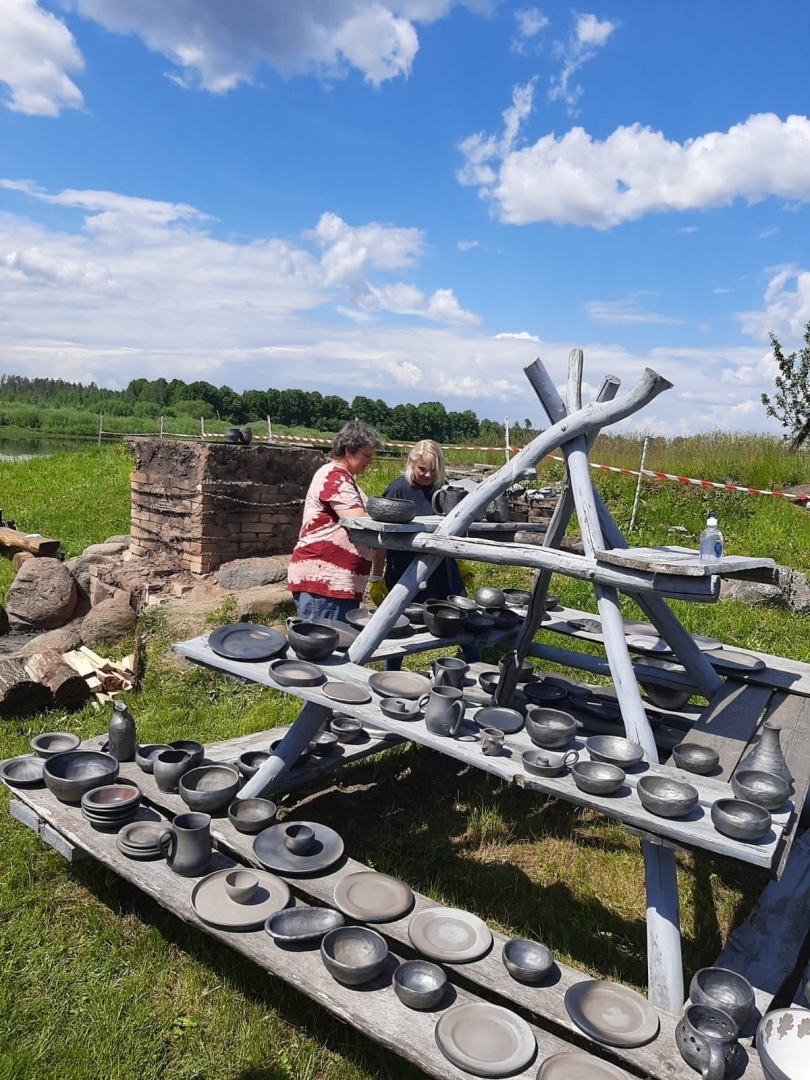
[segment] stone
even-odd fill
[[[136,615],[130,605],[117,598],[105,600],[93,608],[85,617],[82,624],[81,635],[83,643],[92,648],[106,644],[116,644],[133,631],[136,624]]]
[[[0,635],[8,634],[10,630],[9,619],[5,608],[0,604]]]
[[[239,591],[286,581],[286,567],[275,557],[254,557],[234,560],[220,566],[215,575],[217,581],[223,588]]]
[[[291,600],[291,595],[284,584],[270,584],[241,591],[235,598],[239,621],[249,615],[265,615],[273,611],[278,605],[286,600]]]
[[[800,614],[807,614],[810,610],[810,587],[806,575],[798,571],[779,565],[777,569],[777,581],[785,602],[791,610]]]
[[[23,563],[34,557],[33,553],[25,551],[17,551],[12,558],[12,566],[15,572],[19,570]]]
[[[737,600],[749,606],[765,603],[779,603],[783,601],[783,595],[781,589],[777,585],[741,580],[721,579],[720,600]]]
[[[63,654],[77,648],[82,642],[82,636],[81,632],[83,622],[82,618],[74,618],[65,626],[39,635],[20,648],[20,655],[25,656],[48,650],[54,650]]]
[[[105,565],[111,565],[115,557],[98,554],[85,554],[66,561],[64,564],[75,579],[81,592],[89,596],[90,590],[90,566]]]
[[[126,543],[120,542],[108,542],[90,545],[82,552],[82,556],[101,555],[112,557],[121,555],[124,551],[128,550],[129,544],[128,539]]]
[[[114,598],[119,600],[132,606],[130,593],[126,590],[122,589],[110,584],[99,578],[91,571],[90,584],[90,603],[93,608],[106,600]]]
[[[124,544],[128,549],[131,538],[129,534],[120,534],[108,537],[104,543],[107,544]]]
[[[50,558],[37,558],[25,561],[8,590],[6,605],[11,630],[49,630],[64,626],[70,619],[77,604],[77,588],[76,581],[61,561]]]

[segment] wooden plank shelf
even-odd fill
[[[626,547],[597,551],[595,555],[597,562],[656,573],[677,574],[694,577],[713,576],[730,577],[757,572],[771,579],[776,566],[774,559],[724,555],[719,559],[701,563],[698,550],[677,546],[662,546],[657,547]]]

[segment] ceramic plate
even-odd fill
[[[11,786],[21,788],[28,788],[44,784],[43,775],[43,768],[45,759],[38,758],[33,756],[20,756],[3,762],[0,766],[0,779]]]
[[[128,846],[140,848],[156,847],[159,835],[168,828],[168,824],[155,822],[137,821],[124,826],[119,833],[119,839]]]
[[[492,933],[485,922],[473,914],[460,909],[440,908],[423,909],[411,919],[408,930],[410,940],[415,949],[430,958],[454,962],[464,962],[473,960],[485,954],[492,944]]]
[[[310,850],[303,854],[297,854],[289,851],[284,842],[285,830],[290,821],[282,824],[272,826],[256,836],[253,845],[254,854],[266,869],[277,872],[306,874],[324,871],[338,861],[343,855],[344,846],[342,838],[331,828],[315,822],[300,822],[309,825],[315,832],[315,840]]]
[[[278,659],[271,662],[269,666],[269,676],[280,685],[299,686],[309,686],[316,685],[325,679],[323,670],[315,664],[300,660],[292,660]]]
[[[625,1047],[635,1047],[645,1044],[655,1038],[659,1029],[659,1017],[648,1001],[634,990],[609,981],[588,980],[572,985],[565,993],[565,1007],[572,1021],[591,1038],[606,1045]]]
[[[398,697],[415,700],[431,690],[432,686],[431,680],[415,672],[399,671],[375,672],[369,677],[369,685],[373,691],[382,697]]]
[[[290,891],[285,882],[264,871],[250,868],[250,872],[255,873],[259,883],[256,891],[247,903],[238,903],[228,896],[224,887],[224,878],[235,868],[228,868],[213,873],[201,879],[195,886],[191,895],[191,905],[198,917],[209,925],[226,930],[246,930],[262,928],[268,917],[286,907],[290,900]]]
[[[355,684],[337,681],[329,681],[322,688],[322,693],[330,699],[343,704],[363,704],[371,701],[371,695],[366,688]]]
[[[644,634],[626,636],[626,642],[629,648],[643,652],[658,653],[671,652],[670,648],[667,642],[659,636],[655,636]]]
[[[240,661],[256,662],[270,659],[276,656],[287,647],[286,637],[279,632],[264,626],[248,623],[236,623],[217,628],[209,634],[208,643],[213,652],[224,658]]]
[[[536,1080],[629,1080],[627,1073],[613,1065],[584,1052],[576,1051],[557,1053],[546,1059],[541,1066],[537,1074]]]
[[[708,650],[705,655],[714,666],[731,671],[760,671],[766,666],[762,659],[751,654],[731,649],[724,646],[722,650]]]
[[[493,706],[478,710],[472,718],[480,728],[485,727],[499,730],[506,734],[511,734],[521,730],[524,725],[524,718],[520,713],[513,709],[505,707]]]
[[[324,618],[316,618],[309,621],[317,625],[326,627],[337,630],[339,635],[336,650],[341,651],[348,649],[358,635],[358,631],[345,622],[339,620]]]
[[[405,883],[391,876],[373,871],[359,871],[343,878],[336,886],[334,892],[334,903],[342,912],[357,920],[370,923],[390,921],[404,916],[412,907],[414,900],[413,892]]]
[[[346,621],[352,626],[358,629],[364,628],[368,623],[374,613],[370,610],[358,608],[350,611],[346,614]],[[401,615],[396,620],[393,626],[389,631],[388,636],[399,636],[410,631],[411,627],[410,621],[405,615]]]
[[[535,1057],[537,1049],[535,1037],[525,1021],[505,1008],[483,1002],[472,1002],[452,1008],[441,1016],[435,1028],[435,1034],[437,1045],[446,1058],[459,1068],[477,1076],[493,1078],[509,1076],[526,1068]]]

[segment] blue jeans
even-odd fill
[[[299,618],[309,620],[317,618],[324,618],[345,621],[346,613],[358,607],[358,603],[353,600],[332,598],[303,592],[293,592],[293,597]]]

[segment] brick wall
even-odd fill
[[[303,500],[313,473],[327,458],[321,450],[263,445],[206,444],[169,440],[134,438],[127,440],[135,458],[135,470],[131,475],[131,553],[145,557],[157,551],[172,553],[180,567],[204,574],[231,560],[243,557],[289,553],[297,540],[301,522]]]

